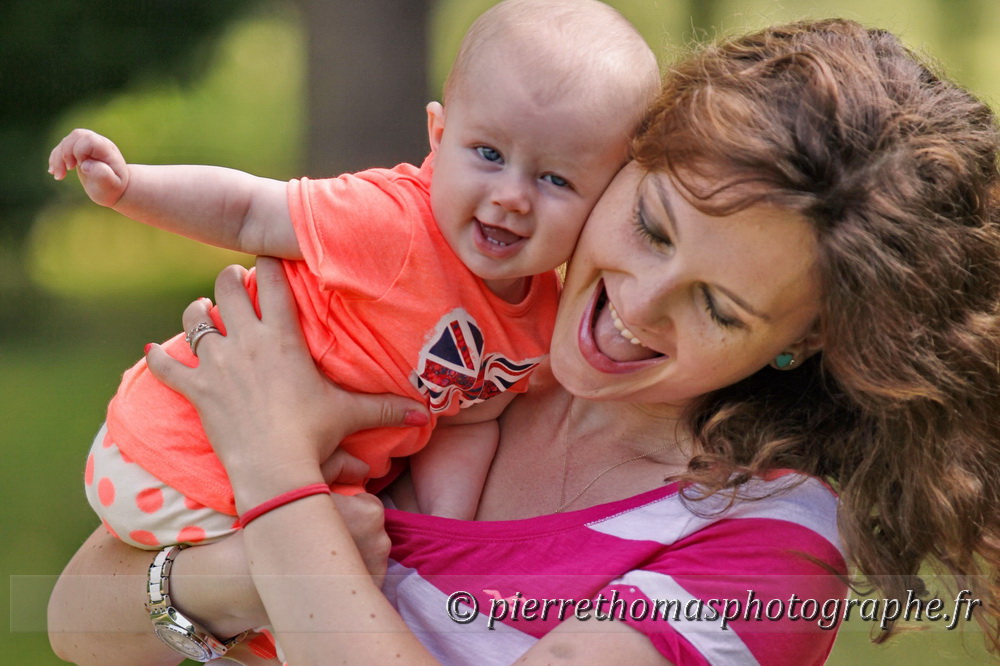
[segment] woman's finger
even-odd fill
[[[297,307],[281,263],[277,258],[261,256],[256,260],[256,274],[258,293],[258,299],[261,315],[261,319],[278,328],[282,335],[293,335],[297,337],[301,335],[301,329],[298,323]]]
[[[215,296],[220,318],[225,325],[226,330],[233,329],[240,332],[260,320],[246,287],[247,268],[239,265],[230,265],[221,271],[215,281]]]
[[[428,425],[430,420],[426,407],[417,401],[402,397],[388,394],[380,395],[346,393],[347,408],[342,412],[345,416],[345,428],[347,433],[378,427],[420,427]]]
[[[217,317],[212,317],[211,302],[207,297],[190,303],[185,310],[182,317],[185,333],[185,340],[190,347],[192,354],[198,356],[212,345],[218,343],[207,340],[217,335],[221,337],[225,337],[225,329]]]
[[[370,471],[370,465],[343,450],[338,448],[320,465],[325,480],[329,484],[358,485],[365,481]]]
[[[212,323],[211,312],[212,301],[206,298],[201,298],[189,304],[185,309],[182,316],[182,323],[184,332],[189,332],[198,324],[204,322]]]
[[[193,387],[193,380],[192,369],[172,357],[158,344],[151,344],[146,347],[146,362],[151,373],[164,384],[170,388],[184,395],[189,395]]]

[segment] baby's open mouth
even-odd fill
[[[525,238],[517,234],[504,228],[488,225],[480,221],[479,222],[480,229],[486,241],[499,246],[507,246]]]

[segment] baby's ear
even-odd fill
[[[426,108],[428,119],[428,135],[431,152],[436,152],[440,144],[443,135],[445,115],[444,108],[439,102],[434,101],[429,103]]]

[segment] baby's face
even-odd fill
[[[513,74],[497,71],[477,80],[489,80],[489,85],[469,82],[444,110],[437,104],[429,105],[431,142],[436,154],[430,198],[436,221],[447,242],[472,272],[488,282],[509,280],[549,271],[568,259],[590,211],[626,159],[630,125],[621,115],[570,95],[531,92],[546,89],[544,83],[518,81]]]

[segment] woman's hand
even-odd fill
[[[402,397],[355,394],[339,389],[318,371],[303,340],[292,297],[279,261],[261,256],[256,264],[260,315],[259,319],[242,281],[246,270],[235,265],[224,270],[216,281],[216,297],[227,334],[204,333],[198,341],[199,366],[190,369],[170,357],[157,345],[149,346],[147,357],[150,370],[164,383],[186,396],[196,407],[214,449],[226,467],[240,503],[241,493],[248,502],[262,501],[289,489],[327,477],[340,476],[345,465],[348,474],[360,475],[355,463],[341,457],[327,461],[343,437],[361,429],[383,426],[424,425],[429,421],[424,406]],[[185,330],[189,331],[200,323],[211,324],[207,298],[190,305],[184,313]],[[325,470],[317,471],[326,462]]]
[[[334,494],[332,497],[340,515],[346,524],[363,560],[377,587],[381,587],[387,568],[387,562],[391,546],[391,542],[384,528],[384,507],[379,499],[370,494],[360,494],[352,496],[345,496]]]

